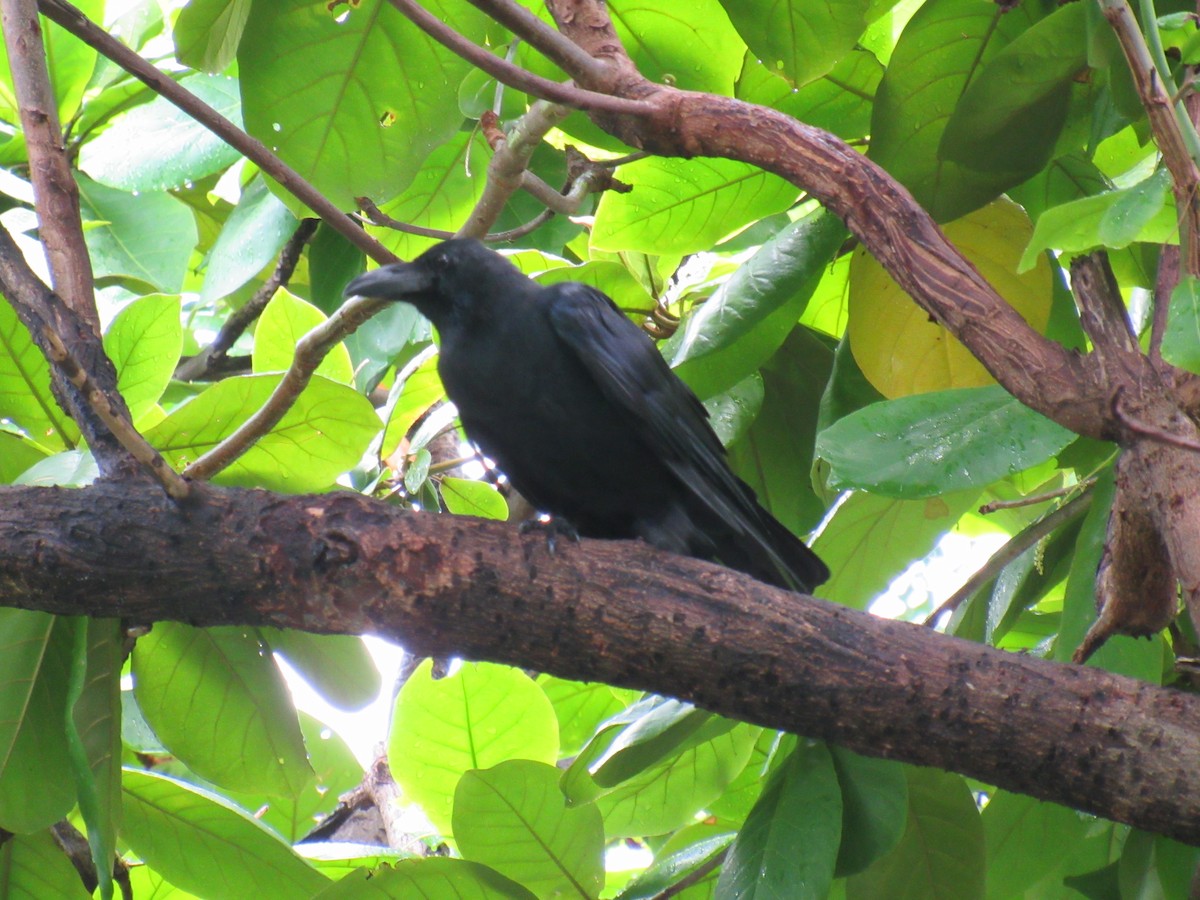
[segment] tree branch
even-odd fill
[[[272,625],[326,633],[379,634],[400,642],[413,653],[507,662],[569,678],[658,691],[743,720],[839,743],[856,751],[960,771],[976,779],[1200,844],[1200,785],[1192,771],[1200,752],[1200,698],[1107,673],[1000,651],[770,587],[716,565],[663,553],[637,542],[581,540],[548,555],[544,539],[502,523],[410,512],[346,492],[297,497],[195,484],[195,501],[180,509],[146,486],[98,484],[82,490],[0,487],[0,594],[8,605],[74,615],[119,616],[135,623],[171,619],[199,625]]]
[[[262,143],[249,135],[152,65],[91,22],[81,11],[63,0],[37,0],[41,12],[176,106],[259,166],[262,170],[309,207],[318,216],[366,254],[380,264],[396,262],[397,258],[361,228],[353,219],[334,205],[297,172],[284,163]]]
[[[156,479],[169,496],[177,500],[188,497],[189,486],[144,439],[133,426],[126,406],[118,390],[115,369],[103,350],[98,334],[73,310],[36,277],[7,230],[0,226],[0,291],[9,301],[56,374],[70,385],[61,391],[64,404],[81,428],[104,474],[111,476],[122,473],[130,457]]]
[[[39,224],[38,233],[49,264],[52,285],[58,296],[99,335],[101,326],[95,304],[93,274],[82,228],[78,189],[65,152],[55,96],[50,81],[35,0],[0,0],[0,18],[30,164],[30,172]]]

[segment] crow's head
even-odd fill
[[[451,239],[430,248],[411,262],[381,266],[352,280],[345,289],[345,296],[355,295],[410,303],[440,328],[448,318],[462,312],[463,306],[474,306],[501,283],[510,281],[514,275],[523,280],[523,276],[505,259],[475,240]]]

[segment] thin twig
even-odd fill
[[[926,618],[923,624],[927,627],[934,627],[939,619],[945,614],[953,611],[999,574],[1002,569],[1055,530],[1085,512],[1092,502],[1093,492],[1088,488],[1074,498],[1027,527],[1012,538],[991,556],[983,566],[977,571],[955,592]]]
[[[240,458],[252,444],[279,422],[295,402],[310,381],[314,371],[331,348],[389,302],[372,298],[355,297],[343,305],[327,320],[303,336],[297,343],[295,355],[290,366],[266,403],[224,440],[184,469],[184,476],[198,480],[208,479]]]
[[[1083,490],[1089,489],[1095,482],[1095,478],[1090,478],[1078,483],[1062,487],[1054,490],[1009,501],[999,500],[992,501],[980,507],[978,511],[983,515],[988,515],[1000,510],[1020,508],[1045,502]]]
[[[76,389],[80,398],[126,452],[158,481],[169,496],[177,500],[187,497],[190,491],[189,485],[135,429],[117,394],[114,401],[81,362],[79,356],[68,347],[67,340],[81,341],[84,350],[98,348],[99,340],[78,315],[32,272],[8,231],[0,227],[0,288],[57,372]],[[111,371],[111,380],[115,387],[115,371]],[[103,361],[111,368],[111,364],[100,354]]]
[[[328,224],[375,261],[383,264],[397,261],[395,255],[360,228],[356,221],[339,209],[298,173],[284,163],[261,142],[249,135],[191,93],[91,22],[82,12],[63,0],[37,0],[42,13],[148,86],[251,160],[287,190],[303,202]]]
[[[577,80],[586,80],[602,77],[605,68],[603,64],[531,12],[511,0],[467,0],[472,4],[532,46],[557,65],[568,75]]]
[[[212,343],[198,354],[180,364],[174,373],[177,380],[188,381],[204,378],[210,371],[211,366],[219,362],[249,325],[258,317],[280,287],[288,283],[298,263],[304,247],[316,232],[320,220],[306,217],[300,224],[281,250],[277,264],[273,272],[248,302],[230,314]]]
[[[1200,442],[1188,437],[1172,433],[1158,427],[1134,418],[1123,406],[1123,389],[1119,386],[1112,400],[1112,408],[1114,415],[1120,423],[1133,432],[1151,438],[1160,442],[1195,452],[1200,452]]]
[[[55,94],[49,79],[46,50],[43,44],[35,0],[0,0],[0,16],[29,162],[30,175],[39,223],[38,234],[49,264],[52,287],[67,305],[88,323],[97,335],[101,332],[95,303],[93,274],[83,233],[78,189],[64,150]]]
[[[628,115],[646,115],[652,111],[652,106],[642,101],[626,99],[583,89],[542,78],[497,57],[489,51],[467,40],[424,9],[414,0],[388,0],[391,4],[427,34],[459,56],[509,86],[542,99],[577,109]],[[522,39],[529,39],[529,34],[521,33]]]
[[[529,161],[547,132],[561,122],[569,112],[564,107],[544,101],[536,101],[514,124],[502,141],[494,133],[498,129],[495,114],[485,113],[481,120],[481,127],[493,133],[489,141],[495,152],[488,164],[487,177],[482,195],[458,232],[458,237],[479,237],[489,232],[513,193],[524,185]]]
[[[447,240],[455,237],[457,233],[446,230],[434,229],[403,222],[385,214],[369,198],[361,197],[356,200],[359,205],[365,220],[375,225],[392,229],[400,232],[442,240]],[[543,224],[554,215],[554,210],[545,209],[528,222],[509,230],[489,233],[482,238],[483,241],[499,243],[513,241],[528,234]]]

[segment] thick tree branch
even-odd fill
[[[369,235],[348,215],[339,209],[298,173],[284,163],[263,144],[240,129],[219,113],[93,23],[79,10],[63,0],[37,0],[42,15],[54,21],[169,101],[244,155],[310,208],[319,217],[376,262],[383,264],[397,262],[396,257]]]
[[[0,0],[3,33],[30,164],[30,174],[39,224],[38,233],[49,263],[52,284],[59,297],[99,335],[100,325],[95,303],[93,275],[82,229],[78,189],[64,149],[56,98],[50,82],[35,0]]]
[[[1200,752],[1200,698],[1095,670],[1010,654],[772,588],[715,565],[665,554],[638,543],[583,540],[548,555],[544,539],[501,523],[409,512],[348,493],[293,497],[195,485],[195,502],[179,508],[151,489],[122,484],[66,489],[0,488],[0,590],[6,604],[57,613],[117,616],[138,624],[169,618],[199,625],[271,625],[319,632],[386,635],[416,653],[508,662],[572,678],[653,690],[744,720],[838,743],[864,753],[948,768],[981,780],[1200,844],[1200,785],[1192,771]]]

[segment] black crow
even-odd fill
[[[536,509],[564,520],[582,536],[601,538],[641,538],[655,547],[720,563],[781,587],[808,592],[829,577],[823,561],[759,505],[751,489],[733,474],[700,400],[673,374],[654,344],[606,295],[581,283],[536,284],[500,255],[471,240],[449,240],[426,251],[413,262],[384,266],[355,278],[345,293],[410,303],[433,323],[441,337],[438,371],[468,436]]]

